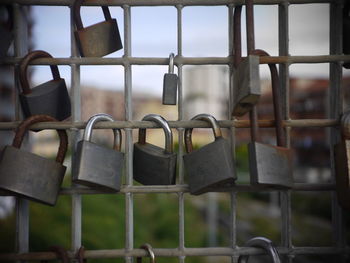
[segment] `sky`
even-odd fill
[[[195,7],[197,6],[183,8],[183,55],[190,57],[194,56],[209,57],[226,57],[228,53],[228,10],[226,6]],[[131,7],[131,24],[132,56],[139,57],[168,57],[171,52],[177,53],[177,12],[175,7]],[[329,4],[304,4],[302,5],[290,5],[289,24],[290,55],[329,55]],[[53,57],[70,57],[69,7],[36,6],[32,9],[34,24],[33,32],[34,48],[48,51]],[[264,49],[271,55],[278,56],[278,8],[274,5],[254,7],[256,48]],[[123,90],[124,84],[124,71],[122,66],[81,66],[81,84],[115,90]],[[168,66],[132,66],[132,73],[133,91],[145,91],[155,95],[161,96],[163,75],[168,70]],[[290,67],[290,74],[294,77],[329,77],[329,64],[295,64]],[[101,9],[97,7],[83,7],[81,11],[83,23],[85,27],[103,20],[103,14]],[[34,85],[47,81],[50,67],[44,66],[37,66],[33,78]],[[123,10],[119,7],[110,7],[111,16],[117,20],[121,37],[123,38]],[[246,53],[245,26],[245,10],[243,7],[242,16],[242,37],[243,57]],[[65,78],[68,86],[70,86],[70,66],[59,66],[61,76]],[[261,65],[261,78],[268,76],[268,65]],[[105,57],[123,57],[123,49],[111,54]]]

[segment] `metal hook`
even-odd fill
[[[152,246],[150,244],[146,243],[140,246],[141,249],[145,249],[148,253],[150,257],[150,263],[156,263],[155,257]],[[142,263],[142,257],[137,257],[137,263]]]

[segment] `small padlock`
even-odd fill
[[[347,210],[350,210],[350,172],[349,174],[350,168],[350,111],[347,111],[342,115],[341,120],[341,133],[342,135],[339,143],[334,146],[335,175],[336,186],[337,196],[338,202],[340,206]]]
[[[26,118],[33,115],[43,114],[51,116],[60,121],[65,119],[71,116],[71,106],[70,99],[66,85],[65,80],[61,78],[58,69],[57,65],[50,65],[51,71],[54,79],[30,89],[27,74],[27,68],[29,63],[36,58],[46,58],[44,57],[52,58],[52,56],[46,52],[38,50],[39,51],[33,51],[27,54],[21,61],[19,67],[19,75],[22,91],[19,95],[20,100],[23,112]]]
[[[80,13],[81,4],[83,3],[83,0],[75,0],[73,7],[73,11],[74,21],[76,25],[77,29],[75,32],[75,38],[76,38],[79,50],[82,57],[102,57],[106,55],[114,52],[123,48],[116,19],[112,19],[109,10],[107,6],[102,6],[103,13],[105,18],[105,21],[89,26],[84,28],[83,25]]]
[[[11,5],[6,5],[5,4],[4,9],[6,8],[8,15],[7,21],[5,23],[5,21],[0,23],[0,37],[1,35],[0,42],[0,57],[6,57],[9,48],[13,40],[13,14],[13,9]]]
[[[120,152],[122,138],[120,129],[113,129],[114,137],[114,145],[113,149],[107,148],[91,142],[92,129],[95,124],[100,121],[114,121],[110,115],[106,114],[96,114],[90,118],[86,126],[83,140],[79,141],[77,145],[76,158],[72,180],[75,183],[103,190],[112,191],[120,191],[122,173],[124,161],[124,153]]]
[[[236,6],[234,13],[234,65],[235,69],[234,74],[233,105],[232,112],[232,116],[242,116],[251,110],[254,105],[258,102],[261,94],[260,82],[259,69],[259,57],[255,55],[249,54],[246,58],[242,60],[241,53],[241,6]]]
[[[165,134],[165,149],[159,147],[148,143],[146,143],[146,129],[140,128],[139,131],[139,137],[138,142],[134,144],[133,169],[134,175],[134,179],[138,182],[145,185],[166,185],[175,184],[176,174],[176,162],[177,158],[176,153],[173,153],[173,139],[172,132],[167,121],[159,115],[153,114],[148,114],[141,121],[153,121],[160,125],[163,129]]]
[[[343,54],[346,55],[350,55],[350,3],[349,1],[345,1],[344,3],[343,12]],[[346,62],[342,64],[344,68],[350,69],[350,62]]]
[[[163,88],[162,103],[165,105],[176,105],[177,97],[177,93],[178,77],[174,72],[174,55],[172,52],[169,57],[169,67],[168,74],[167,72],[164,76],[163,83]]]
[[[233,165],[233,160],[230,146],[227,140],[223,138],[220,128],[215,118],[208,114],[198,114],[190,120],[202,120],[211,124],[214,133],[215,141],[200,148],[200,149],[193,151],[192,140],[192,128],[186,128],[184,137],[186,150],[187,154],[183,156],[185,168],[187,173],[189,184],[189,189],[191,194],[197,195],[205,193],[213,189],[233,185],[236,178],[235,171]]]
[[[274,113],[276,130],[277,146],[270,145],[256,142],[256,138],[258,130],[258,124],[255,118],[250,118],[251,126],[251,134],[252,142],[248,144],[249,153],[251,184],[268,185],[274,185],[289,188],[293,186],[293,174],[292,170],[293,166],[292,161],[292,153],[290,149],[286,148],[286,139],[282,124],[282,118],[281,105],[279,91],[279,82],[277,68],[275,64],[269,64],[271,74],[273,97]],[[267,55],[267,53],[261,50],[255,50],[254,54]]]
[[[67,133],[63,130],[57,130],[60,139],[60,143],[56,160],[51,160],[23,150],[19,149],[25,134],[31,125],[39,122],[58,121],[48,115],[34,115],[23,121],[18,127],[13,141],[12,146],[6,146],[1,154],[0,163],[0,189],[4,190],[16,196],[28,199],[50,205],[55,205],[60,188],[67,167],[62,165],[66,154],[68,142]]]
[[[247,242],[244,247],[253,247],[260,248],[264,249],[271,258],[273,263],[281,263],[280,257],[278,252],[271,240],[268,239],[263,237],[256,237],[247,241]],[[238,263],[247,263],[249,258],[249,255],[240,255],[238,259]]]

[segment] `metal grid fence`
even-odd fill
[[[99,250],[86,250],[85,258],[111,258],[122,257],[127,262],[132,262],[135,256],[146,256],[146,251],[134,247],[134,224],[133,220],[134,206],[134,195],[141,193],[176,193],[178,198],[178,208],[179,243],[177,248],[154,248],[155,255],[165,257],[178,257],[179,263],[184,263],[187,256],[228,256],[232,258],[232,262],[236,262],[239,255],[250,255],[259,254],[263,251],[256,248],[238,247],[236,241],[237,226],[236,217],[237,192],[252,191],[279,191],[281,207],[281,246],[277,248],[280,254],[286,256],[288,262],[293,262],[294,255],[334,255],[338,262],[346,262],[350,249],[346,243],[346,231],[342,209],[337,204],[334,183],[322,184],[297,183],[291,190],[271,189],[248,185],[238,185],[226,190],[230,195],[231,208],[230,231],[230,247],[191,248],[185,247],[184,224],[184,194],[189,191],[184,179],[184,170],[182,158],[185,149],[182,144],[184,128],[209,127],[206,123],[199,121],[185,121],[183,106],[183,65],[228,65],[232,74],[233,68],[233,12],[235,5],[244,4],[242,0],[104,0],[91,0],[86,5],[97,6],[102,5],[121,6],[124,14],[124,55],[119,58],[80,58],[75,45],[73,16],[71,11],[71,56],[66,58],[38,59],[33,63],[43,65],[69,65],[71,69],[71,88],[72,116],[71,121],[60,123],[45,123],[34,125],[38,128],[57,129],[65,129],[71,131],[71,145],[75,145],[79,137],[79,129],[83,129],[85,125],[81,120],[80,89],[80,65],[120,65],[124,67],[125,87],[125,121],[97,124],[95,128],[123,128],[126,136],[125,148],[126,158],[126,179],[120,194],[125,195],[125,247],[121,249]],[[280,84],[283,100],[284,125],[288,131],[294,127],[318,127],[329,130],[330,146],[339,141],[338,127],[338,118],[342,111],[341,83],[343,61],[350,61],[350,56],[342,56],[342,0],[255,0],[254,5],[278,5],[279,56],[271,57],[260,57],[260,64],[279,63]],[[169,122],[171,128],[176,128],[179,132],[179,144],[178,159],[179,175],[176,186],[133,186],[132,154],[133,148],[132,130],[140,128],[156,128],[155,123],[132,120],[133,103],[132,98],[132,65],[168,65],[168,58],[141,57],[133,57],[131,50],[131,11],[134,6],[174,6],[177,11],[177,54],[175,58],[175,64],[178,68],[179,83],[178,90],[178,120]],[[229,36],[229,54],[225,57],[184,57],[182,50],[182,11],[185,6],[213,6],[215,5],[226,6],[228,14]],[[329,247],[295,247],[292,242],[291,209],[291,195],[292,191],[332,191],[332,213],[333,245]],[[298,63],[330,63],[330,88],[328,103],[330,109],[328,119],[291,120],[289,114],[289,66]],[[330,7],[330,54],[319,56],[289,56],[289,8],[291,4],[328,3]],[[0,260],[45,260],[55,259],[56,255],[51,252],[29,253],[29,210],[28,201],[19,198],[16,203],[16,253],[0,255]],[[17,65],[19,61],[28,51],[26,39],[26,23],[23,13],[23,6],[34,5],[70,6],[73,2],[69,0],[2,0],[1,2],[14,5],[15,31],[15,57],[3,59],[2,64]],[[81,199],[83,194],[98,194],[97,190],[77,188],[73,185],[71,187],[62,189],[61,194],[72,196],[71,250],[69,254],[72,259],[81,246],[82,212],[82,203]],[[248,121],[232,119],[229,112],[227,119],[219,122],[220,126],[231,129],[231,141],[233,149],[235,145],[235,129],[250,126]],[[14,129],[19,122],[0,122],[0,130]],[[273,121],[265,120],[259,122],[262,127],[273,127]],[[230,78],[230,103],[232,103],[233,82]],[[15,114],[19,120],[18,102]],[[332,158],[332,174],[334,174],[334,162]],[[288,132],[288,142],[290,137]]]

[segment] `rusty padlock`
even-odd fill
[[[281,104],[279,90],[279,82],[277,69],[275,64],[269,64],[271,75],[273,97],[274,113],[276,130],[277,146],[270,145],[257,142],[258,123],[256,119],[250,118],[251,126],[251,137],[252,141],[248,144],[249,154],[250,178],[252,184],[267,185],[274,185],[289,188],[293,186],[293,174],[292,153],[291,149],[286,148],[286,142],[285,133],[282,124],[282,119]],[[256,50],[252,53],[263,56],[269,55],[264,51],[260,50]]]
[[[215,141],[200,148],[200,149],[193,151],[192,140],[192,128],[186,128],[184,137],[186,150],[187,154],[183,156],[185,168],[187,173],[190,193],[196,195],[205,193],[217,187],[230,186],[234,184],[236,177],[233,165],[233,159],[230,146],[227,140],[223,138],[220,128],[215,118],[208,114],[198,114],[190,120],[202,120],[211,124],[214,133]]]
[[[251,239],[246,242],[245,247],[253,247],[260,248],[264,249],[271,258],[273,263],[281,263],[280,257],[278,252],[271,240],[268,239],[263,237],[256,237]],[[238,263],[247,263],[249,258],[249,255],[240,255],[238,259]]]
[[[0,165],[0,189],[4,190],[11,194],[28,199],[50,205],[55,205],[60,188],[67,167],[62,165],[66,154],[68,142],[67,135],[64,130],[57,130],[60,139],[60,143],[57,155],[56,160],[51,160],[20,149],[23,138],[25,134],[31,125],[39,122],[54,121],[58,120],[46,115],[36,115],[30,117],[22,122],[18,127],[13,141],[12,146],[6,146],[1,154]]]
[[[19,67],[19,75],[22,91],[19,95],[20,100],[23,112],[27,119],[29,116],[42,114],[51,116],[60,121],[65,119],[71,116],[71,106],[70,99],[66,85],[65,80],[61,78],[57,67],[55,64],[50,66],[53,77],[53,79],[40,85],[30,89],[27,74],[28,64],[33,60],[39,58],[53,58],[48,52],[37,50],[39,51],[33,51],[27,54],[21,61]]]
[[[114,121],[110,115],[106,114],[96,114],[90,118],[86,126],[83,140],[79,141],[77,147],[74,169],[72,176],[72,181],[75,183],[80,184],[99,189],[109,191],[119,191],[120,189],[122,173],[124,161],[124,153],[120,152],[122,136],[120,129],[113,129],[114,137],[114,144],[113,149],[102,146],[95,143],[91,142],[92,130],[95,124],[100,121]]]
[[[241,6],[236,6],[234,12],[234,65],[235,69],[234,74],[233,105],[232,114],[234,116],[242,116],[251,110],[254,105],[258,102],[261,95],[260,81],[259,70],[259,56],[251,54],[249,54],[246,58],[242,60],[241,51]],[[249,20],[248,23],[254,23]],[[247,4],[247,9],[249,6]]]
[[[334,147],[335,174],[336,185],[337,197],[339,205],[345,209],[350,211],[350,175],[349,171],[350,167],[350,111],[347,111],[342,115],[341,120],[341,133],[342,135],[339,143],[337,143]]]
[[[73,11],[74,21],[76,25],[77,29],[75,32],[75,36],[81,56],[84,57],[102,57],[106,55],[114,52],[123,48],[116,19],[112,19],[108,6],[102,6],[103,13],[105,18],[105,21],[89,26],[84,28],[83,25],[80,13],[80,9],[83,2],[83,0],[75,0],[73,7]]]
[[[344,3],[343,12],[343,53],[346,55],[350,55],[350,3],[349,1],[345,1]],[[350,62],[345,62],[343,65],[344,68],[350,69]]]
[[[1,21],[0,24],[0,37],[1,35],[0,42],[0,57],[6,57],[9,48],[12,42],[14,37],[13,32],[13,9],[11,5],[4,5],[2,6],[4,10],[6,9],[8,14],[7,21]],[[2,12],[1,9],[0,12]]]
[[[176,153],[173,153],[173,139],[172,132],[167,121],[159,115],[153,114],[148,114],[141,121],[153,121],[158,124],[163,128],[165,135],[165,149],[164,149],[152,144],[146,143],[146,129],[142,128],[139,129],[139,135],[138,142],[134,144],[133,166],[134,178],[138,182],[145,185],[168,185],[175,184],[176,174],[176,163],[177,157]]]

